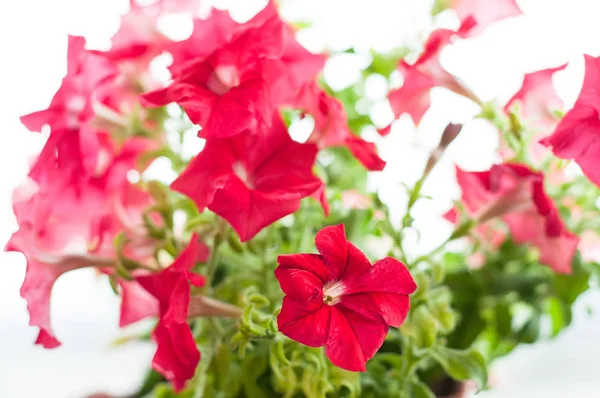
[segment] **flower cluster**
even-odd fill
[[[482,101],[473,90],[441,65],[441,53],[455,42],[479,35],[492,23],[522,14],[514,0],[437,0],[459,18],[458,29],[433,29],[414,63],[395,57],[385,78],[395,69],[404,78],[401,86],[385,93],[396,119],[406,113],[417,126],[430,108],[430,90],[439,86],[471,100],[482,109],[478,116],[497,126],[501,146],[495,163],[486,171],[455,170],[462,197],[444,217],[456,225],[448,240],[432,252],[415,256],[403,246],[407,229],[416,228],[411,212],[428,177],[464,126],[449,123],[427,161],[422,177],[408,192],[407,208],[400,225],[393,225],[392,206],[365,192],[367,172],[382,171],[386,165],[374,144],[359,135],[365,128],[376,129],[368,114],[359,109],[356,87],[343,94],[329,88],[320,76],[328,57],[308,51],[296,38],[296,27],[280,18],[277,1],[273,0],[246,22],[235,21],[228,12],[214,8],[199,18],[199,0],[160,0],[144,5],[133,0],[106,52],[88,49],[84,37],[69,36],[66,74],[47,108],[21,117],[26,129],[46,135],[48,140],[31,167],[26,183],[14,191],[14,211],[18,225],[5,250],[23,253],[28,264],[20,295],[26,300],[32,326],[40,329],[35,343],[51,349],[61,344],[51,325],[50,308],[52,287],[60,275],[83,268],[94,268],[121,297],[120,328],[147,318],[157,321],[145,336],[157,344],[152,366],[175,391],[189,389],[199,396],[323,396],[345,387],[353,396],[432,395],[441,379],[440,370],[459,380],[474,378],[484,388],[487,363],[525,340],[549,307],[557,332],[567,324],[574,299],[589,287],[591,271],[581,264],[596,223],[596,186],[600,186],[599,59],[586,55],[584,84],[575,106],[562,117],[563,105],[551,81],[566,65],[528,73],[519,91],[505,104]],[[161,19],[171,12],[188,18],[194,27],[188,38],[174,41],[160,30]],[[166,159],[178,176],[168,186],[150,177],[149,168]],[[170,81],[161,85],[151,73],[150,62],[167,53]],[[188,128],[203,148],[190,159],[175,147],[173,136],[183,145]],[[292,138],[290,124],[312,118],[313,128],[304,143]],[[586,177],[570,180],[555,156],[577,162]],[[439,256],[449,241],[471,238],[464,253]],[[511,316],[524,306],[531,317],[519,331]],[[362,72],[382,75],[374,51],[372,64]],[[378,130],[382,138],[392,132],[391,125]],[[465,266],[479,254],[479,268]],[[229,348],[238,348],[240,356],[233,358]],[[485,357],[474,347],[487,347]],[[310,254],[314,234],[316,253]],[[383,259],[371,263],[367,255]]]

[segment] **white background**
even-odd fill
[[[152,355],[153,346],[132,344],[119,348],[109,348],[110,344],[118,335],[118,302],[105,281],[86,270],[69,273],[60,279],[53,292],[51,313],[55,331],[64,344],[54,351],[32,346],[37,332],[28,326],[25,304],[18,291],[24,276],[25,262],[20,254],[0,252],[0,397],[25,398],[42,396],[48,398],[82,397],[87,393],[102,391],[122,394],[132,391],[140,381]],[[46,107],[65,72],[67,34],[85,35],[92,46],[102,48],[118,26],[118,15],[126,11],[126,0],[5,0],[0,2],[0,180],[0,244],[4,244],[16,227],[11,208],[11,191],[25,178],[30,157],[41,149],[44,139],[20,126],[17,116]],[[584,52],[596,56],[600,54],[600,2],[593,0],[521,0],[520,4],[527,15],[495,24],[479,37],[458,43],[443,54],[443,62],[448,69],[463,79],[484,101],[496,97],[505,102],[519,87],[523,73],[571,62],[570,66],[554,80],[568,107],[573,102],[581,84]],[[589,317],[584,310],[588,305],[600,310],[600,294],[587,294],[578,304],[574,324],[556,340],[517,350],[511,357],[498,363],[493,372],[496,390],[481,394],[481,398],[560,397],[597,397],[600,384],[600,319]],[[427,0],[291,0],[284,12],[287,18],[318,18],[315,27],[300,38],[310,49],[319,50],[325,41],[331,49],[343,48],[348,44],[361,48],[387,49],[405,43],[417,49],[430,26]],[[417,132],[405,116],[395,124],[393,136],[381,146],[382,156],[390,162],[386,171],[374,179],[388,200],[404,201],[396,181],[415,181],[427,150],[433,146],[443,127],[450,121],[466,122],[478,111],[468,102],[442,90],[434,90],[433,105]],[[448,231],[448,226],[438,219],[458,192],[452,181],[451,162],[470,169],[484,168],[491,164],[497,140],[494,130],[481,121],[468,124],[425,188],[437,201],[416,208],[419,225],[424,232],[423,246],[434,246]],[[347,84],[360,60],[344,59],[332,62],[325,73],[331,84],[341,86]],[[389,119],[389,109],[381,104],[374,112],[374,118],[384,124]],[[382,95],[382,88],[373,82],[371,94],[374,98]],[[452,26],[456,21],[449,15],[442,17],[443,23]],[[257,2],[238,0],[236,6]]]

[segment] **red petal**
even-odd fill
[[[153,333],[153,338],[157,344],[157,350],[154,356],[152,363],[153,368],[162,374],[171,381],[175,389],[178,391],[184,388],[185,382],[193,377],[200,358],[200,354],[191,331],[187,323],[165,324],[161,321]]]
[[[225,141],[215,140],[208,143],[200,154],[195,157],[177,179],[171,184],[171,188],[189,197],[193,200],[200,211],[203,211],[205,207],[213,201],[216,191],[224,187],[227,182],[233,174],[232,166],[235,160],[235,158],[230,146]]]
[[[368,142],[357,136],[351,135],[346,141],[347,146],[354,156],[370,171],[380,171],[385,168],[386,162],[381,159],[377,153],[377,149],[374,143]]]
[[[306,270],[295,268],[286,268],[281,266],[275,269],[274,273],[280,284],[282,291],[293,300],[300,302],[323,299],[323,283],[317,275]],[[296,255],[300,257],[304,255]]]
[[[269,113],[271,108],[264,106],[268,101],[268,88],[263,80],[252,80],[245,82],[239,86],[232,89],[218,98],[214,103],[211,110],[210,117],[205,124],[202,124],[204,128],[200,132],[200,136],[207,139],[216,138],[220,139],[234,136],[247,130],[251,130],[257,120],[270,120],[271,114],[264,114],[258,111],[266,109]]]
[[[388,96],[390,104],[396,118],[400,117],[404,113],[408,113],[411,117],[415,125],[419,124],[422,118],[430,106],[430,89],[436,86],[435,80],[429,76],[417,71],[411,66],[407,64],[400,64],[405,65],[404,84],[399,89],[391,91]]]
[[[40,345],[47,349],[52,349],[57,347],[61,345],[61,342],[54,337],[54,336],[43,329],[40,329],[38,336],[35,342],[36,345]]]
[[[300,195],[292,193],[283,192],[265,193],[255,190],[249,190],[239,178],[234,177],[226,184],[224,188],[216,192],[213,202],[208,206],[212,211],[229,221],[240,237],[241,241],[247,241],[256,235],[260,230],[286,215],[294,213],[300,206]]]
[[[561,121],[552,135],[542,140],[542,144],[546,145],[551,147],[554,154],[559,157],[565,159],[574,159],[579,165],[587,177],[596,185],[600,187],[600,164],[598,155],[600,152],[600,122],[599,117],[600,113],[596,110],[595,105],[589,105],[582,100],[578,100],[572,110],[571,109]]]
[[[351,311],[341,308],[333,307],[331,314],[331,324],[329,341],[327,343],[325,353],[334,365],[350,371],[366,371],[365,365],[368,360],[373,357],[384,341],[388,331],[388,327],[383,321],[372,318],[363,317]]]
[[[563,273],[571,273],[571,263],[579,242],[579,238],[570,233],[566,228],[562,231],[554,236],[549,236],[546,229],[547,225],[546,220],[541,216],[533,211],[508,215],[504,217],[509,227],[516,243],[528,243],[537,246],[540,252],[540,262],[549,266],[556,272]]]
[[[203,243],[199,241],[199,236],[194,233],[191,238],[186,247],[178,256],[174,261],[167,269],[169,270],[188,271],[199,261],[206,261],[207,257],[208,249]]]
[[[27,307],[30,317],[29,325],[38,327],[41,330],[35,343],[43,345],[46,348],[54,348],[61,344],[56,338],[52,329],[50,319],[50,300],[52,288],[56,280],[61,274],[49,265],[39,263],[28,259],[27,266],[26,275],[20,290],[21,297],[27,301]]]
[[[303,303],[298,302],[286,296],[283,300],[281,311],[277,318],[279,331],[288,337],[303,344],[313,347],[320,347],[325,345],[329,339],[330,331],[330,315],[332,312],[332,307],[323,304],[322,300],[314,300],[309,302]]]
[[[341,296],[341,305],[350,309],[358,314],[367,317],[372,317],[376,314],[381,316],[388,325],[396,327],[400,327],[406,318],[410,307],[410,301],[408,295],[403,295],[387,293],[361,293]]]
[[[376,292],[406,295],[411,294],[415,291],[417,286],[405,265],[399,261],[391,257],[387,257],[378,261],[367,271],[344,280],[345,288],[345,294],[348,295],[358,293],[372,293]]]
[[[289,255],[282,255],[278,256],[277,260],[280,268],[286,268],[304,270],[309,272],[318,277],[323,284],[332,279],[330,269],[325,265],[323,257],[317,254],[291,254]]]
[[[346,270],[345,271],[341,278],[342,281],[348,280],[371,269],[371,264],[366,255],[350,242],[347,242],[348,257]]]
[[[348,261],[348,249],[344,226],[343,224],[333,226],[329,226],[322,229],[316,234],[315,241],[316,248],[324,258],[326,263],[331,269],[333,279],[340,279],[345,273]]]
[[[148,291],[144,289],[136,281],[120,281],[122,298],[121,305],[119,325],[120,327],[124,327],[147,317],[158,316],[159,312],[159,307],[158,302],[155,297],[151,295]]]

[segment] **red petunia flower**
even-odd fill
[[[324,148],[338,146],[346,146],[360,162],[368,169],[374,171],[379,171],[384,169],[386,163],[378,156],[375,144],[366,141],[359,137],[354,135],[350,130],[347,123],[347,116],[342,104],[336,99],[328,95],[318,87],[317,83],[313,81],[304,85],[298,94],[295,105],[306,113],[312,115],[315,121],[315,128],[308,140],[308,142],[317,144],[320,148]]]
[[[201,211],[206,207],[229,221],[243,241],[249,240],[263,228],[298,209],[302,198],[322,192],[323,182],[314,175],[312,170],[317,152],[317,146],[310,144],[302,144],[292,141],[280,116],[276,115],[273,119],[270,131],[265,135],[256,135],[246,134],[222,140],[209,140],[204,148],[177,179],[172,183],[171,188],[190,197]]]
[[[453,0],[453,7],[462,23],[461,29],[458,31],[465,37],[472,37],[478,35],[486,28],[493,23],[506,18],[515,16],[522,15],[522,12],[515,0]]]
[[[281,20],[274,1],[269,1],[265,8],[247,22],[241,24],[234,21],[227,11],[213,9],[210,16],[206,19],[195,19],[193,31],[189,39],[171,44],[169,50],[173,57],[173,62],[170,69],[176,73],[188,61],[206,59],[210,54],[251,30],[255,30],[266,24],[282,23],[282,53],[267,53],[267,57],[276,56],[285,66],[285,70],[281,77],[274,82],[271,91],[272,101],[278,105],[292,100],[302,85],[307,81],[315,77],[324,65],[326,56],[319,54],[312,54],[295,40],[293,29],[286,23]],[[278,45],[270,49],[278,51]],[[275,40],[280,36],[273,36]]]
[[[583,86],[574,107],[567,113],[558,125],[552,135],[543,139],[541,143],[551,148],[554,154],[559,158],[575,160],[589,179],[595,184],[600,186],[600,129],[600,93],[598,89],[600,82],[600,57],[595,58],[585,54],[585,76]]]
[[[399,327],[407,316],[410,304],[408,296],[416,290],[416,285],[405,265],[390,257],[378,261],[372,265],[362,252],[346,239],[343,225],[325,227],[317,233],[315,241],[319,254],[296,254],[279,256],[275,274],[285,295],[281,311],[278,317],[279,330],[288,337],[301,343],[313,347],[325,346],[326,355],[337,366],[352,371],[365,371],[365,364],[382,345],[390,326]]]
[[[169,51],[173,57],[173,62],[170,69],[174,74],[184,65],[192,60],[199,61],[208,58],[213,52],[244,35],[249,31],[259,29],[267,23],[273,24],[279,20],[282,24],[273,1],[269,1],[266,7],[248,21],[244,23],[239,23],[233,20],[228,11],[213,9],[207,19],[195,18],[193,22],[193,30],[189,38],[171,45]],[[281,55],[279,46],[268,48],[261,44],[268,57]],[[280,40],[276,35],[271,39]],[[263,37],[263,41],[269,39]]]
[[[468,98],[478,103],[482,102],[454,76],[445,70],[440,63],[439,56],[444,47],[449,44],[456,35],[454,31],[446,29],[439,29],[432,32],[426,42],[424,50],[415,63],[409,64],[402,59],[397,68],[404,78],[404,83],[399,89],[393,90],[387,95],[396,118],[400,117],[404,113],[408,113],[417,126],[430,106],[430,90],[435,87],[443,87]]]
[[[159,301],[160,313],[159,321],[153,333],[153,338],[157,345],[157,349],[152,362],[153,368],[170,380],[176,390],[180,390],[185,386],[185,382],[193,376],[200,359],[200,354],[193,335],[187,322],[190,299],[190,285],[199,286],[204,285],[204,278],[190,271],[197,261],[207,261],[209,252],[207,247],[198,240],[198,236],[194,235],[187,246],[169,267],[157,274],[137,277],[136,281]]]
[[[206,58],[195,58],[177,67],[172,67],[173,81],[168,87],[144,94],[142,98],[147,106],[161,106],[175,101],[185,110],[191,121],[202,126],[199,135],[204,138],[226,138],[248,130],[254,131],[267,126],[271,119],[272,103],[270,96],[272,84],[284,75],[285,69],[281,61],[276,60],[281,56],[283,49],[283,24],[278,16],[269,19],[262,25],[248,30],[217,49]]]
[[[492,166],[491,170],[480,172],[465,172],[457,167],[457,179],[462,191],[462,199],[469,214],[480,224],[500,216],[508,225],[514,239],[518,243],[527,243],[536,246],[540,252],[540,261],[560,273],[571,273],[571,261],[575,253],[579,239],[568,230],[563,223],[556,207],[543,188],[543,174],[530,170],[527,166],[513,163],[505,163]]]

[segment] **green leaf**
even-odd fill
[[[243,385],[246,396],[259,398],[268,397],[259,386],[257,382],[258,378],[266,371],[268,364],[268,356],[266,352],[262,351],[257,351],[250,355],[246,356],[242,364],[242,377],[244,381]]]
[[[437,332],[437,323],[435,317],[425,305],[420,305],[414,313],[412,321],[416,327],[416,331],[417,345],[421,348],[427,348],[433,346],[436,340]]]
[[[480,390],[485,389],[487,385],[488,374],[485,360],[479,352],[473,349],[467,350],[456,350],[441,346],[437,346],[431,350],[431,354],[434,358],[453,379],[460,381],[472,380],[476,382]]]
[[[418,380],[413,380],[409,386],[409,398],[436,398],[436,396],[430,389],[427,385],[422,382]]]
[[[545,301],[546,312],[549,316],[551,320],[552,324],[552,336],[556,336],[563,329],[570,324],[572,317],[572,312],[570,307],[566,305],[556,297],[550,297]]]
[[[495,308],[495,316],[496,328],[501,338],[507,337],[511,333],[512,329],[512,317],[509,306],[505,303],[498,303]]]
[[[518,337],[519,341],[527,344],[531,344],[538,340],[540,333],[540,327],[541,315],[539,312],[535,312],[523,326],[518,333]]]

